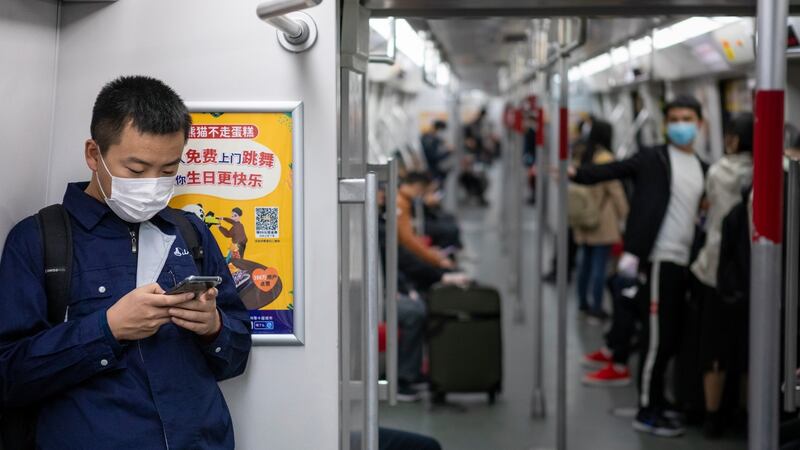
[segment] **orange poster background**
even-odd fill
[[[253,139],[236,139],[235,146],[242,151],[252,148],[253,142],[263,145],[274,153],[281,172],[277,186],[273,191],[254,199],[237,200],[207,192],[214,187],[204,186],[205,193],[191,192],[198,189],[188,186],[178,187],[170,206],[180,209],[190,209],[200,203],[206,216],[210,211],[217,217],[230,217],[232,208],[240,208],[243,212],[241,219],[248,239],[244,259],[267,267],[266,271],[258,269],[251,272],[251,282],[261,283],[262,289],[275,285],[274,279],[267,280],[267,275],[277,272],[282,288],[278,296],[260,310],[291,310],[293,306],[293,267],[292,140],[292,119],[290,113],[191,113],[194,125],[222,126],[227,125],[256,125],[259,134]],[[256,239],[255,207],[279,207],[279,235],[277,239]],[[210,228],[221,250],[224,257],[231,248],[231,240],[222,235],[217,226],[213,224]],[[186,161],[186,152],[192,149],[199,151],[207,147],[206,140],[190,138],[184,151],[184,161]],[[209,169],[235,170],[237,165],[225,164],[209,164]],[[240,291],[244,300],[246,292]],[[227,229],[231,226],[223,222]]]

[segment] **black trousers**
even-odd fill
[[[676,354],[681,345],[684,311],[690,286],[690,275],[687,267],[668,262],[656,261],[644,268],[648,276],[645,288],[639,291],[639,300],[648,306],[642,309],[646,312],[646,317],[642,317],[644,344],[642,348],[643,354],[640,365],[639,390],[639,404],[642,409],[661,411],[666,405],[664,394],[665,382],[665,373],[669,362]]]
[[[613,314],[610,328],[605,337],[607,348],[611,350],[613,362],[617,364],[627,365],[630,356],[634,349],[634,343],[637,339],[642,320],[646,316],[647,304],[647,299],[643,300],[639,294],[644,289],[635,279],[623,277],[619,275],[613,275],[608,282],[613,304]]]

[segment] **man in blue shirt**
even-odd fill
[[[145,77],[122,77],[104,86],[92,110],[91,137],[85,144],[85,160],[92,173],[91,182],[69,184],[62,203],[71,221],[73,248],[72,274],[69,305],[63,322],[49,324],[44,279],[43,245],[37,220],[33,216],[22,221],[10,232],[0,262],[0,397],[6,418],[22,407],[37,410],[36,448],[45,449],[234,449],[233,427],[230,414],[217,382],[243,373],[251,346],[249,316],[238,295],[222,254],[208,229],[194,216],[187,213],[205,254],[200,272],[174,219],[165,209],[173,193],[174,180],[192,121],[180,97],[160,81]],[[165,291],[191,274],[222,276],[222,284],[203,293],[165,295]]]

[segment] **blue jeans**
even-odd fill
[[[583,245],[581,262],[579,267],[577,283],[579,304],[582,310],[590,310],[593,312],[598,313],[602,311],[605,283],[607,262],[610,254],[611,245]],[[590,288],[594,300],[591,309],[587,297]]]

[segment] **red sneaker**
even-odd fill
[[[631,382],[630,370],[626,367],[622,370],[617,370],[612,363],[608,363],[605,367],[595,372],[587,374],[582,380],[584,384],[594,386],[610,386],[614,387],[621,386],[628,386]]]
[[[584,355],[582,362],[584,366],[591,367],[603,367],[612,362],[612,358],[610,354],[607,354],[601,349],[594,352]]]

